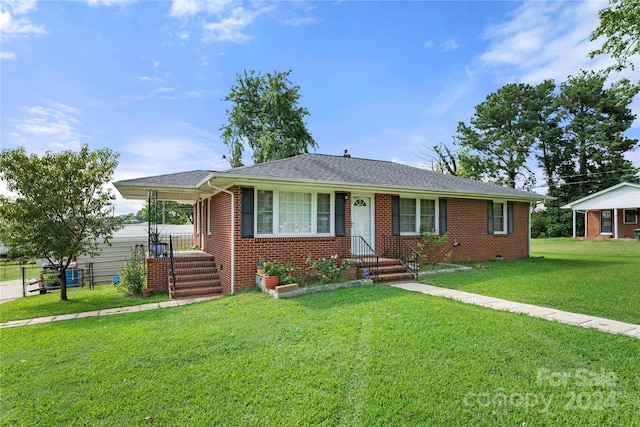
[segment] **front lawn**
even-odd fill
[[[475,306],[398,289],[375,285],[310,295],[291,300],[274,300],[256,291],[183,307],[6,329],[1,333],[0,384],[1,425],[243,425],[324,425],[331,426],[416,425],[530,426],[549,425],[611,426],[636,424],[640,406],[640,340]]]
[[[532,256],[541,258],[485,262],[469,273],[423,277],[420,281],[424,283],[527,303],[633,323],[640,325],[640,243],[635,241],[603,241],[563,239],[533,239],[532,244]]]
[[[87,288],[67,288],[68,301],[61,301],[59,291],[42,295],[35,295],[21,298],[0,304],[0,323],[15,320],[83,312],[112,308],[130,306],[169,300],[168,294],[154,294],[150,298],[136,297],[125,297],[112,284],[95,286],[93,290]]]

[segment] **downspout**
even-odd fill
[[[231,294],[234,294],[235,290],[235,200],[234,193],[225,189],[223,189],[214,185],[208,179],[207,183],[209,187],[214,189],[225,193],[231,195]],[[207,214],[210,215],[210,213]]]

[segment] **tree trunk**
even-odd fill
[[[67,294],[66,273],[66,267],[60,269],[59,277],[60,285],[60,298],[63,302],[68,300]]]

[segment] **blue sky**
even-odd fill
[[[1,148],[21,146],[34,153],[76,148],[86,142],[92,148],[109,147],[122,154],[114,180],[197,169],[227,170],[229,164],[222,159],[228,148],[221,143],[219,128],[226,122],[225,110],[232,106],[221,101],[244,68],[266,72],[292,70],[290,80],[301,88],[300,104],[311,111],[306,123],[319,146],[318,153],[341,154],[346,148],[354,156],[393,161],[430,168],[430,147],[441,143],[450,144],[458,121],[468,121],[487,94],[508,83],[537,83],[551,77],[558,83],[582,69],[601,69],[611,64],[611,59],[603,56],[590,60],[586,54],[599,45],[588,40],[598,23],[597,11],[608,4],[600,1],[524,2],[491,1],[337,2],[245,2],[185,0],[163,1],[0,1]],[[140,203],[117,198],[117,214],[139,210]],[[640,120],[627,135],[640,138]],[[619,75],[638,80],[638,74],[628,70]],[[628,156],[640,166],[639,150]],[[636,114],[640,113],[638,97],[632,106]],[[250,163],[251,152],[245,151],[245,163]]]

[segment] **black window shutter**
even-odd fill
[[[494,233],[493,214],[493,201],[489,200],[487,205],[488,207],[488,214],[487,212],[488,218],[488,231],[489,235]]]
[[[514,203],[512,202],[508,202],[507,205],[507,210],[508,234],[514,234]]]
[[[400,200],[399,196],[392,196],[392,235],[397,236],[401,235],[400,234]]]
[[[242,215],[241,234],[243,238],[250,238],[254,237],[254,188],[242,188]]]
[[[439,199],[439,234],[443,234],[447,233],[447,199]]]
[[[335,236],[342,237],[346,235],[345,220],[345,209],[346,193],[340,192],[335,192]]]

